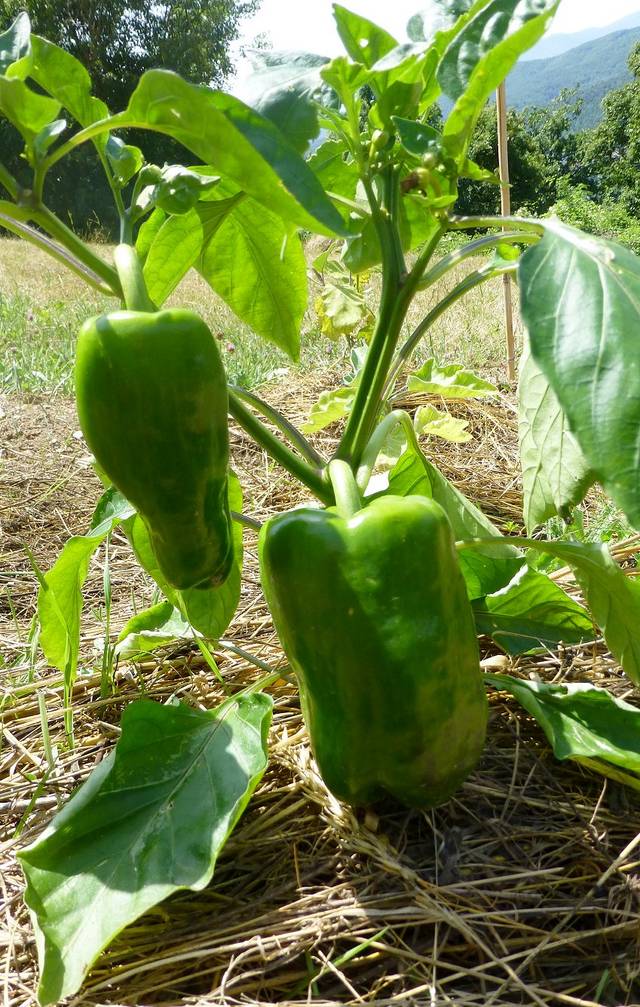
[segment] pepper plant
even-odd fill
[[[216,673],[210,643],[223,639],[240,597],[243,526],[258,523],[243,511],[241,486],[228,465],[227,414],[306,490],[311,503],[270,520],[260,531],[261,574],[267,600],[291,667],[296,672],[313,749],[328,786],[340,797],[361,806],[388,792],[413,807],[439,804],[461,783],[480,755],[486,730],[486,685],[510,691],[539,721],[559,758],[574,757],[637,788],[640,770],[639,712],[591,685],[551,686],[480,672],[476,634],[489,636],[510,655],[602,636],[633,684],[640,685],[640,596],[603,544],[506,537],[445,478],[418,443],[422,430],[441,421],[431,408],[411,415],[393,405],[399,384],[447,399],[491,394],[493,386],[459,367],[429,361],[412,374],[413,355],[435,321],[470,290],[508,272],[518,282],[526,337],[518,394],[526,528],[532,537],[552,515],[566,516],[597,481],[635,527],[640,526],[640,347],[640,260],[619,245],[591,237],[552,219],[456,216],[458,180],[498,181],[467,158],[480,110],[523,52],[539,41],[560,0],[424,0],[403,41],[337,4],[333,11],[346,54],[331,60],[313,54],[261,52],[240,97],[199,87],[162,68],[144,73],[124,110],[112,113],[92,95],[89,75],[75,58],[33,33],[24,13],[0,37],[0,112],[21,135],[29,183],[19,182],[0,158],[0,225],[47,252],[120,307],[82,326],[76,376],[79,419],[105,485],[89,532],[69,540],[53,568],[39,579],[40,642],[49,663],[64,673],[68,736],[72,744],[71,690],[77,673],[83,584],[92,556],[119,526],[165,599],[123,626],[115,649],[121,659],[175,639],[192,639]],[[38,839],[20,854],[40,957],[40,1004],[75,993],[98,955],[121,929],[175,890],[208,885],[219,853],[266,768],[271,686],[281,674],[265,668],[257,683],[208,712],[140,700],[125,708],[120,741]],[[367,330],[369,345],[350,383],[321,397],[303,432],[255,393],[227,384],[212,334],[192,313],[161,307],[193,267],[241,320],[296,359],[308,294],[302,229],[334,240],[318,267],[332,281],[323,298],[324,326],[334,334]],[[58,163],[84,142],[94,145],[120,217],[120,240],[112,262],[104,260],[46,206]],[[158,131],[183,145],[185,165],[153,165],[120,134],[129,129]],[[467,261],[470,269],[410,332],[406,321],[413,299]],[[571,567],[591,613],[535,567],[534,550]],[[348,277],[381,271],[381,295],[374,318]],[[323,457],[304,434],[344,420],[334,457]],[[442,94],[454,103],[440,133],[430,125],[430,112]],[[451,231],[468,236],[467,242],[444,256],[438,247]],[[373,481],[380,455],[396,452],[397,460]]]

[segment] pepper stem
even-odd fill
[[[129,311],[157,312],[157,308],[151,300],[148,294],[144,278],[141,262],[133,246],[126,244],[119,244],[114,251],[114,260],[122,288],[124,304]]]
[[[341,518],[347,519],[355,515],[362,507],[362,500],[353,471],[348,463],[340,459],[333,459],[328,466],[328,473],[334,490],[337,511]]]

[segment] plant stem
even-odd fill
[[[384,178],[385,190],[382,207],[378,205],[371,183],[366,181],[365,186],[371,207],[372,216],[381,246],[383,259],[383,283],[377,324],[362,372],[352,410],[335,456],[339,459],[348,460],[355,468],[359,461],[359,453],[364,449],[376,420],[380,406],[380,398],[388,368],[394,353],[408,303],[401,293],[406,274],[397,224],[399,185],[397,172],[389,168]]]
[[[458,230],[488,228],[502,228],[506,225],[514,225],[520,228],[524,225],[540,235],[544,235],[544,224],[537,220],[513,215],[505,216],[450,217],[448,223],[448,230]]]
[[[118,276],[116,270],[91,251],[85,243],[53,213],[43,205],[29,209],[29,219],[38,224],[52,237],[67,249],[90,270],[102,279],[109,288],[114,296],[122,297],[122,293]]]
[[[529,231],[515,231],[492,235],[486,235],[474,241],[442,258],[433,268],[423,276],[418,285],[418,290],[424,290],[432,285],[463,261],[487,249],[494,248],[502,244],[534,244],[540,240],[540,234]]]
[[[338,459],[333,459],[328,466],[328,473],[333,487],[336,503],[336,508],[340,517],[344,519],[348,519],[355,515],[362,507],[362,501],[357,483],[350,465],[345,461]]]
[[[60,247],[45,235],[19,220],[3,212],[5,207],[14,210],[14,204],[6,203],[0,200],[0,224],[4,227],[42,250],[83,279],[88,284],[101,294],[114,297],[114,291],[82,263],[76,259],[65,249]]]
[[[303,457],[313,466],[323,468],[326,462],[307,440],[301,432],[275,408],[253,393],[239,386],[229,384],[229,389],[239,398],[253,406],[263,416],[274,424],[291,442],[300,452]]]
[[[457,285],[430,311],[416,328],[398,352],[388,376],[384,392],[384,399],[388,397],[401,370],[412,354],[422,338],[435,321],[450,307],[471,290],[490,279],[513,272],[517,272],[517,263],[514,262],[512,266],[489,269],[483,269],[472,272]]]
[[[147,291],[140,259],[133,247],[127,244],[119,244],[114,251],[114,260],[122,288],[124,304],[128,310],[146,312],[156,312],[157,308],[150,299]]]
[[[356,474],[356,481],[360,492],[364,493],[367,487],[377,460],[386,440],[398,425],[404,426],[409,442],[416,442],[415,432],[412,421],[407,412],[398,409],[393,411],[384,418],[376,428],[362,455],[362,459]]]
[[[258,531],[262,528],[262,523],[256,519],[235,511],[231,511],[231,518],[242,526],[254,531]]]
[[[4,187],[4,188],[14,200],[17,199],[19,188],[17,181],[11,174],[5,166],[0,161],[0,186]]]
[[[301,482],[320,500],[327,505],[333,504],[334,500],[332,490],[321,469],[315,468],[275,437],[249,409],[245,406],[237,395],[230,388],[229,393],[229,412],[239,424],[268,454]]]

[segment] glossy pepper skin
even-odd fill
[[[147,526],[160,569],[171,585],[182,590],[194,587],[205,588],[222,584],[230,572],[233,559],[232,533],[227,490],[229,444],[228,437],[228,396],[224,369],[214,336],[198,316],[187,310],[168,310],[155,313],[122,311],[87,320],[79,333],[76,361],[76,399],[81,428],[91,451],[104,472],[137,510]]]
[[[446,801],[471,771],[483,750],[487,719],[487,702],[480,669],[474,620],[457,559],[451,528],[442,507],[428,498],[387,496],[375,500],[348,520],[333,511],[302,508],[272,518],[261,530],[259,544],[262,584],[283,649],[299,679],[302,709],[319,769],[329,789],[339,798],[356,806],[369,804],[388,793],[411,807],[428,808]]]

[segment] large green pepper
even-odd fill
[[[366,805],[389,793],[411,807],[432,807],[445,801],[469,774],[482,752],[487,724],[487,702],[480,669],[474,621],[458,562],[449,521],[439,504],[427,498],[384,496],[345,519],[334,511],[304,507],[273,518],[261,529],[259,544],[262,584],[284,651],[298,677],[303,711],[316,761],[327,786],[338,797],[355,805]]]
[[[79,334],[76,363],[76,396],[80,424],[88,445],[105,473],[137,510],[147,526],[158,563],[168,582],[178,589],[215,586],[226,580],[233,562],[231,519],[228,504],[228,396],[224,369],[214,336],[198,316],[186,310],[168,310],[155,313],[120,311],[86,321]]]

